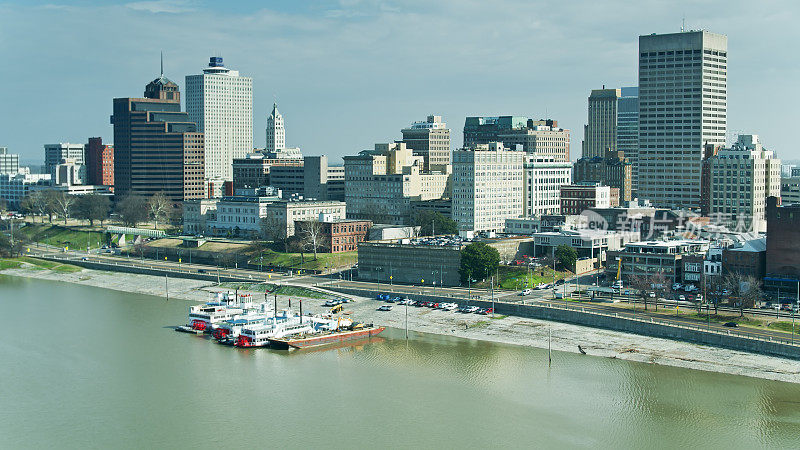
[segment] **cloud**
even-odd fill
[[[171,13],[169,14],[185,13],[195,11],[195,8],[190,7],[188,1],[180,0],[156,0],[152,1],[143,1],[128,3],[124,6],[137,11],[145,11],[156,14],[161,13]]]
[[[577,157],[586,116],[586,98],[592,88],[637,84],[637,35],[679,30],[682,11],[693,11],[686,24],[729,34],[729,128],[760,134],[768,146],[785,156],[800,157],[791,132],[794,107],[800,100],[794,81],[800,76],[799,62],[780,53],[778,43],[799,41],[797,6],[790,2],[769,2],[770,8],[752,9],[746,1],[731,1],[722,9],[710,3],[677,5],[645,0],[634,6],[624,2],[574,1],[551,7],[549,3],[520,0],[473,1],[469,0],[407,0],[403,1],[351,0],[316,2],[311,6],[270,2],[233,10],[226,4],[171,0],[92,7],[75,6],[63,12],[0,3],[0,50],[9,63],[25,70],[25,77],[14,78],[14,89],[4,93],[4,103],[16,106],[0,110],[0,123],[6,124],[2,145],[41,158],[43,142],[82,141],[93,135],[112,136],[108,120],[112,98],[140,95],[144,85],[158,74],[158,52],[164,50],[166,75],[183,86],[183,75],[199,73],[211,54],[221,53],[229,67],[254,78],[255,144],[263,145],[265,119],[275,94],[286,121],[288,145],[300,145],[307,154],[330,154],[333,158],[399,138],[399,129],[432,113],[443,115],[458,146],[465,115],[510,114],[554,118],[572,131],[574,152]]]

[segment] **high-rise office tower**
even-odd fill
[[[113,102],[113,114],[110,118],[114,128],[114,162],[115,196],[135,195],[150,196],[161,191],[170,201],[177,202],[205,197],[204,184],[204,150],[203,133],[197,131],[197,125],[189,119],[188,114],[180,111],[180,93],[177,85],[162,75],[146,85],[144,98],[115,98]]]
[[[512,129],[498,135],[497,141],[502,142],[511,148],[520,145],[523,151],[545,158],[551,158],[555,161],[570,161],[570,130],[558,127],[558,122],[551,119],[534,120],[529,118],[525,127]]]
[[[710,192],[708,196],[709,214],[714,221],[736,231],[766,232],[766,219],[765,215],[768,196],[780,197],[781,193],[780,159],[771,151],[764,148],[757,135],[739,135],[737,141],[729,148],[722,149],[708,158],[707,162],[710,169]]]
[[[44,144],[45,156],[45,171],[52,174],[56,166],[62,163],[63,160],[71,160],[74,164],[81,165],[85,164],[84,146],[82,144],[62,143],[56,144]]]
[[[266,141],[265,152],[273,152],[281,150],[285,148],[285,133],[283,117],[282,116],[277,109],[277,104],[274,102],[272,111],[267,120],[266,137]]]
[[[582,145],[582,158],[604,157],[606,150],[615,150],[617,143],[617,127],[618,101],[621,96],[621,89],[603,89],[593,89],[588,99],[588,119],[587,124],[584,128],[584,139]]]
[[[503,231],[507,218],[516,218],[523,215],[523,172],[525,153],[505,148],[501,142],[477,145],[472,149],[464,149],[453,152],[452,217],[456,222],[460,230],[483,231]]]
[[[639,87],[621,87],[621,96],[618,100],[617,109],[617,135],[616,150],[621,152],[631,162],[631,188],[634,193],[638,190],[638,165],[639,143]]]
[[[423,170],[427,171],[434,170],[442,170],[451,163],[450,131],[442,120],[441,116],[429,115],[425,121],[415,122],[410,127],[401,130],[403,137],[401,142],[405,143],[407,147],[412,149],[414,154],[425,157]]]
[[[727,36],[705,31],[691,31],[669,34],[639,36],[639,125],[638,196],[651,200],[655,206],[670,207],[699,207],[701,194],[701,163],[705,144],[725,145],[727,106]]]
[[[636,165],[638,154],[638,124],[639,118],[638,95],[638,87],[624,87],[617,89],[604,89],[593,90],[588,100],[588,119],[587,124],[584,128],[584,139],[582,145],[582,159],[605,158],[606,151],[622,151],[631,164],[631,179],[633,191],[635,190],[636,178]]]
[[[501,116],[497,117],[467,117],[463,131],[463,148],[473,148],[478,145],[485,144],[498,141],[498,136],[511,130],[525,128],[529,119],[521,116]]]
[[[205,178],[212,179],[232,180],[232,162],[234,158],[241,158],[253,150],[252,109],[252,78],[240,76],[238,71],[229,69],[224,66],[222,57],[211,57],[208,67],[204,69],[202,75],[186,75],[186,111],[191,121],[196,123],[199,131],[205,134]]]

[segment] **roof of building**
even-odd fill
[[[766,237],[762,238],[750,240],[744,242],[739,246],[734,247],[727,249],[730,251],[753,252],[761,252],[766,251]]]

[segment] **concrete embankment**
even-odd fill
[[[638,319],[582,310],[580,304],[568,305],[539,303],[528,305],[495,302],[494,307],[497,314],[561,322],[630,333],[646,336],[676,340],[760,354],[800,360],[800,346],[766,339],[760,339],[731,332],[719,332],[698,327],[681,326],[670,322],[654,319]],[[354,295],[359,295],[372,298],[383,292],[346,288],[335,286],[325,286],[328,290]],[[457,301],[463,302],[465,299],[427,295],[413,295],[415,300],[442,302]],[[485,308],[492,307],[492,302],[483,300],[471,300],[469,304]]]
[[[113,264],[93,261],[87,261],[36,255],[35,258],[58,262],[65,263],[89,269],[105,271],[110,271],[157,276],[164,276],[214,282],[249,281],[253,282],[264,281],[238,275],[232,275],[223,271],[218,272],[215,270],[204,273],[186,270],[166,270],[161,268],[143,265],[135,265],[122,261]]]

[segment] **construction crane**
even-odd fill
[[[620,257],[617,258],[618,262],[618,267],[616,275],[616,281],[619,281],[621,278],[622,259],[621,257]]]

